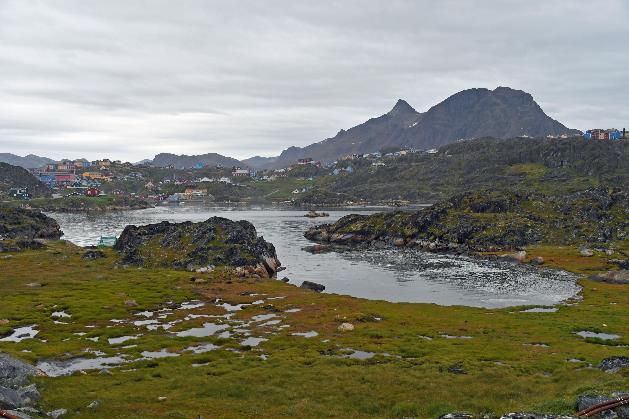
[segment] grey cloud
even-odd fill
[[[242,158],[256,154],[274,155],[290,145],[304,145],[333,135],[338,131],[385,112],[401,97],[422,111],[464,88],[506,85],[530,92],[550,115],[571,127],[618,126],[628,120],[629,56],[625,54],[628,32],[629,8],[624,0],[556,0],[384,1],[366,0],[302,2],[285,0],[257,1],[138,1],[56,0],[36,2],[0,0],[0,151],[45,154],[53,157],[110,154],[115,158],[138,160],[163,151],[193,153],[216,152]],[[605,22],[592,29],[593,22]]]

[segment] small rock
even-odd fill
[[[287,277],[284,277],[280,280],[283,282],[287,283],[291,280]]]
[[[133,299],[129,299],[124,301],[125,306],[130,307],[137,307],[138,305],[138,303]]]
[[[103,368],[105,369],[101,369],[98,374],[101,375],[113,375],[113,374],[109,369]]]
[[[203,267],[196,269],[196,272],[199,273],[208,273],[213,271],[214,270],[214,266],[210,265],[209,266]]]
[[[338,326],[338,331],[344,332],[353,331],[355,327],[354,326],[353,324],[345,322]]]
[[[10,321],[7,319],[0,319],[0,325],[5,325],[9,323]]]
[[[439,419],[474,419],[474,416],[470,414],[466,413],[451,413],[440,416]]]
[[[448,367],[447,371],[453,374],[467,374],[467,372],[466,372],[461,364],[455,364]]]
[[[314,244],[316,245],[307,246],[302,248],[302,250],[303,250],[310,253],[315,254],[330,252],[332,248],[328,245],[318,244]]]
[[[543,265],[545,262],[544,258],[540,256],[538,256],[534,258],[530,261],[531,264],[536,265]]]
[[[33,282],[34,283],[30,283],[24,284],[28,287],[33,288],[38,288],[42,286],[41,283]]]
[[[201,278],[196,278],[194,281],[194,283],[206,283],[207,281],[205,279]]]
[[[98,408],[101,404],[101,401],[99,400],[94,400],[86,406],[88,407],[86,408],[90,409],[94,409]]]
[[[158,401],[165,401],[167,398],[168,397],[160,396],[158,397]]]
[[[61,417],[62,416],[67,414],[67,410],[62,408],[63,409],[57,409],[53,411],[47,413],[48,416],[54,419],[57,419]]]
[[[324,285],[309,281],[304,281],[301,285],[300,287],[303,288],[311,290],[317,292],[321,292],[326,289]]]
[[[613,357],[606,358],[602,360],[599,366],[599,369],[611,373],[615,373],[619,371],[624,368],[629,368],[629,356],[611,356]]]
[[[393,245],[399,247],[404,246],[405,244],[405,242],[403,238],[397,238],[393,240]]]
[[[105,258],[107,257],[105,253],[103,251],[99,250],[88,250],[83,254],[82,258],[88,260],[95,260]]]
[[[591,276],[590,279],[598,282],[602,282],[614,284],[629,284],[629,270],[622,270],[618,271],[610,271],[600,274]]]
[[[523,262],[526,258],[527,254],[527,252],[523,250],[516,252],[513,254],[513,258],[519,262]]]
[[[594,255],[593,251],[589,249],[585,248],[581,248],[583,249],[580,249],[580,255],[584,257],[590,257]]]

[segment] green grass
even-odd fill
[[[119,352],[136,359],[143,350],[179,351],[191,345],[213,341],[223,349],[203,354],[134,362],[111,370],[113,375],[100,375],[96,370],[58,378],[38,377],[44,409],[68,408],[68,417],[153,418],[234,417],[434,417],[450,411],[467,411],[478,414],[517,411],[573,412],[575,399],[580,393],[628,390],[629,371],[612,374],[582,367],[587,363],[597,365],[604,357],[629,354],[629,349],[585,340],[573,334],[578,330],[600,330],[621,335],[620,344],[629,345],[629,296],[626,286],[581,281],[583,299],[561,307],[557,313],[521,313],[519,308],[489,309],[371,301],[344,296],[312,293],[276,280],[237,280],[224,271],[200,274],[162,269],[113,268],[117,256],[108,249],[108,258],[90,262],[81,259],[82,249],[60,241],[47,250],[18,253],[0,259],[0,319],[9,319],[9,324],[0,326],[0,334],[7,334],[16,326],[38,324],[39,336],[19,343],[0,342],[1,350],[31,362],[44,358],[69,358],[82,355],[87,347],[113,354]],[[257,314],[277,312],[290,327],[282,330],[253,325],[252,334],[269,339],[256,348],[242,348],[236,339],[175,337],[163,330],[153,331],[127,324],[112,327],[111,319],[140,319],[133,313],[163,307],[167,301],[180,302],[196,298],[209,302],[192,313],[212,315],[223,314],[222,309],[209,303],[216,298],[235,304],[263,298],[266,303],[249,307],[235,314],[235,319],[248,319]],[[531,247],[529,257],[544,256],[547,265],[566,268],[583,275],[610,269],[605,255],[581,258],[577,249],[568,247]],[[142,337],[130,343],[138,346],[125,349],[110,347],[105,338],[140,333]],[[364,361],[338,357],[345,347],[375,352],[379,355]],[[183,320],[184,312],[173,316],[184,321],[172,327],[175,332],[202,324],[207,318]],[[60,309],[72,315],[68,325],[54,324],[49,314]],[[459,375],[446,372],[452,364],[461,364],[468,374]],[[342,333],[336,329],[341,322],[352,322],[356,330]],[[290,333],[316,330],[320,336],[307,339]],[[441,338],[441,334],[474,336],[466,340]],[[94,399],[102,400],[101,406],[93,411],[85,407]],[[296,313],[278,313],[295,306],[303,310]],[[129,298],[137,301],[137,308],[124,305]],[[208,281],[200,284],[190,280],[193,275]],[[25,286],[33,281],[43,285],[37,289]],[[571,358],[584,359],[584,364],[566,362]],[[528,346],[534,342],[545,342],[549,347]],[[267,295],[255,296],[242,295],[245,291]],[[89,333],[84,338],[73,334],[80,331]],[[99,336],[98,343],[84,339]],[[268,360],[259,359],[261,354],[268,354]],[[207,365],[192,367],[193,362]]]

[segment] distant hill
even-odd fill
[[[10,189],[16,187],[27,187],[29,192],[35,197],[46,197],[51,195],[51,190],[27,170],[21,167],[12,165],[5,163],[0,163],[0,193],[6,193]]]
[[[529,93],[505,87],[499,87],[494,90],[479,88],[462,91],[437,104],[424,113],[418,112],[401,98],[388,113],[347,130],[341,130],[335,136],[305,147],[291,147],[285,150],[276,158],[259,159],[250,161],[252,166],[260,168],[275,168],[287,166],[300,158],[309,157],[326,162],[331,162],[345,155],[375,152],[387,147],[406,147],[420,149],[428,149],[435,148],[464,139],[491,137],[502,139],[524,136],[533,137],[544,137],[548,135],[579,135],[580,131],[567,128],[559,122],[546,115]]]
[[[211,153],[200,155],[177,155],[169,153],[160,153],[152,160],[151,165],[159,167],[165,167],[172,165],[177,168],[192,168],[197,164],[201,163],[207,166],[221,166],[228,167],[241,165],[242,163],[238,160],[215,153]]]
[[[384,159],[384,166],[374,167],[368,159],[361,159],[346,163],[352,165],[354,173],[340,175],[324,181],[307,193],[300,196],[297,202],[303,205],[363,200],[375,201],[392,200],[406,200],[416,202],[434,202],[457,193],[488,188],[498,190],[514,187],[550,194],[564,194],[604,185],[615,187],[629,184],[629,141],[589,141],[579,137],[564,139],[533,139],[529,138],[497,139],[486,138],[454,143],[441,147],[437,153],[410,154],[405,156]]]
[[[0,162],[29,169],[30,168],[36,168],[41,167],[47,164],[54,163],[55,160],[46,157],[42,157],[31,154],[23,157],[14,154],[8,153],[0,153]]]

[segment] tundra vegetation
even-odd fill
[[[592,256],[583,256],[577,246],[528,246],[524,263],[542,256],[546,266],[570,270],[581,276],[582,293],[553,312],[526,312],[527,307],[492,309],[385,302],[312,292],[283,282],[222,267],[195,272],[159,267],[124,265],[117,250],[103,250],[98,257],[86,257],[86,250],[63,241],[50,241],[45,249],[6,253],[0,257],[2,307],[0,311],[0,350],[36,365],[45,362],[63,368],[82,358],[96,359],[119,357],[123,360],[109,368],[86,369],[55,377],[34,377],[42,395],[40,410],[67,409],[67,417],[247,417],[251,416],[362,417],[435,417],[451,411],[498,414],[510,411],[531,411],[573,414],[577,396],[584,394],[606,394],[627,388],[629,372],[626,368],[612,373],[597,368],[603,359],[628,354],[629,321],[627,285],[589,281],[590,276],[619,268],[612,260],[627,258],[626,247],[615,245],[611,254],[593,249]],[[18,342],[6,340],[17,328],[31,326],[38,334]],[[577,335],[582,330],[619,336],[612,340]]]

